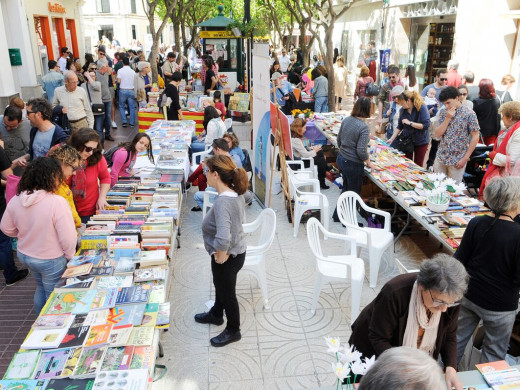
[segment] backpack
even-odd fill
[[[366,84],[365,90],[365,94],[368,96],[377,96],[379,93],[379,87],[374,83],[369,82],[369,83]]]
[[[166,87],[165,87],[158,100],[157,105],[159,108],[163,108],[163,107],[167,106],[168,95],[167,97],[166,94]]]
[[[114,153],[121,147],[118,145],[116,145],[105,151],[103,155],[107,163],[108,168],[109,167],[112,167],[113,163],[113,160],[112,160]],[[128,161],[131,153],[129,153],[128,152],[127,157],[124,163],[125,165]]]

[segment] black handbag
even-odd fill
[[[414,153],[413,131],[406,131],[403,129],[397,138],[395,144],[395,148],[402,152],[402,153],[410,155]],[[419,111],[417,111],[415,117],[414,122],[417,122],[419,115]]]
[[[91,102],[91,108],[94,116],[95,115],[100,115],[105,113],[105,108],[104,104],[96,104],[92,103],[91,95],[90,94],[89,86],[87,83],[87,88],[86,88],[88,93],[89,99]]]

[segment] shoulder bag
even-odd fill
[[[100,104],[96,103],[97,104],[92,103],[92,101],[90,91],[90,86],[88,83],[86,87],[88,93],[89,99],[91,103],[91,108],[94,116],[95,115],[100,115],[105,113],[105,108],[104,104]]]
[[[395,148],[404,153],[409,155],[414,153],[414,146],[413,142],[412,133],[410,132],[406,132],[405,134],[405,129],[403,129],[398,136],[395,143]],[[417,111],[416,114],[415,118],[413,122],[417,122],[419,115],[419,111]]]

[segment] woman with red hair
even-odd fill
[[[494,144],[500,129],[500,121],[501,119],[498,110],[500,106],[500,102],[496,95],[495,89],[493,83],[490,79],[482,79],[479,84],[479,97],[473,101],[474,105],[473,109],[477,116],[483,140],[486,145]]]

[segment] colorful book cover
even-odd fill
[[[86,291],[72,291],[68,292],[52,292],[46,304],[42,310],[41,314],[62,314],[71,313],[76,305],[86,293]]]
[[[107,249],[108,245],[107,244],[107,237],[105,236],[83,236],[81,242],[81,249],[96,250],[103,249]]]
[[[141,326],[148,326],[155,327],[157,320],[159,308],[159,304],[155,303],[150,303],[146,305],[146,307],[145,312],[142,321]]]
[[[0,380],[0,390],[43,390],[44,388],[49,389],[48,387],[46,388],[47,380]]]
[[[111,331],[112,325],[110,324],[104,324],[100,325],[92,326],[85,342],[84,345],[85,348],[104,345],[108,343],[109,337]]]
[[[152,346],[155,328],[151,327],[134,327],[131,336],[129,340],[129,345],[140,346]]]
[[[101,368],[102,371],[109,371],[118,370],[122,361],[126,346],[122,346],[120,347],[108,347]]]
[[[114,271],[114,274],[131,274],[134,272],[135,266],[134,262],[132,257],[120,257],[120,258],[116,260],[117,264]]]
[[[166,279],[167,269],[155,267],[153,268],[136,269],[134,272],[134,282],[141,282],[155,280],[162,280]]]
[[[84,325],[87,326],[93,326],[105,324],[107,323],[107,319],[109,314],[109,309],[104,309],[102,310],[90,311],[87,315],[86,320],[85,318]]]
[[[66,334],[70,325],[70,321],[67,327],[59,329],[32,329],[24,341],[21,346],[22,349],[51,349],[58,348]]]
[[[131,287],[126,287],[120,288],[117,296],[116,305],[135,303],[147,303],[149,296],[150,288],[146,286],[135,286]]]
[[[113,326],[109,337],[109,341],[110,347],[115,347],[128,345],[127,344],[132,332],[133,326],[129,324],[127,325],[117,326]]]
[[[504,360],[500,360],[502,361],[497,361],[485,363],[477,364],[474,366],[483,374],[490,372],[505,370],[511,369],[511,366]]]
[[[147,369],[141,369],[139,370],[131,370],[109,371],[100,371],[96,377],[94,387],[97,390],[114,390],[114,383],[120,384],[124,389],[147,389],[149,384],[149,374]]]
[[[62,278],[67,278],[80,276],[89,274],[93,267],[93,263],[85,263],[80,265],[71,267],[67,267],[62,276]]]
[[[45,390],[92,390],[94,383],[94,379],[50,379]]]
[[[70,323],[70,314],[46,314],[38,317],[34,324],[31,326],[34,328],[41,329],[62,328]]]
[[[111,288],[107,290],[97,290],[97,293],[91,306],[91,310],[96,310],[109,309],[115,307],[116,301],[118,294],[118,289],[114,288]]]
[[[151,346],[139,346],[141,347],[136,346],[133,353],[132,360],[130,365],[130,369],[142,369],[144,368],[149,369],[153,364],[155,355],[154,352],[154,348]]]
[[[128,370],[130,366],[134,351],[135,346],[125,346],[124,349],[124,354],[119,367],[119,370]]]
[[[95,267],[90,271],[89,275],[92,276],[110,276],[113,274],[114,268],[110,266],[106,267],[105,266],[101,266],[99,267]]]
[[[59,279],[55,286],[55,290],[61,291],[66,290],[78,289],[82,289],[86,290],[92,288],[95,282],[95,277],[90,275],[83,275],[81,276],[63,279]]]
[[[148,303],[164,303],[165,301],[166,292],[164,284],[159,284],[161,285],[152,285],[149,299]]]
[[[504,370],[491,371],[482,374],[484,378],[488,385],[494,388],[500,388],[497,386],[504,386],[508,385],[509,388],[518,389],[520,388],[520,371],[511,367],[510,369]],[[514,384],[516,386],[511,386]],[[503,387],[506,389],[508,387]]]
[[[106,351],[107,347],[102,347],[98,348],[84,348],[80,356],[77,364],[72,377],[78,378],[89,377],[95,377],[103,361],[104,355]]]
[[[157,328],[163,329],[167,329],[169,328],[170,318],[170,302],[165,302],[167,303],[163,303],[159,304],[159,310],[156,325]]]
[[[93,289],[86,292],[84,296],[77,302],[73,310],[72,309],[72,314],[79,315],[87,314],[90,312],[90,308],[92,305],[97,295],[97,289]]]
[[[90,328],[89,326],[85,326],[81,323],[75,324],[73,323],[67,332],[59,346],[61,348],[81,347],[84,343],[86,338],[89,333]],[[80,316],[85,318],[87,316]]]
[[[107,321],[115,326],[127,325],[130,324],[135,326],[139,326],[142,322],[143,316],[146,308],[146,304],[130,304],[128,305],[116,306],[110,310]]]
[[[72,258],[68,261],[67,267],[73,267],[82,265],[87,264],[93,264],[93,266],[98,266],[101,261],[102,261],[103,257],[102,255],[79,255],[81,256],[76,256]]]
[[[72,376],[76,366],[78,364],[79,358],[80,357],[83,350],[83,348],[72,348],[69,350],[69,354],[65,365],[62,371],[61,377],[63,378]]]
[[[28,351],[21,351],[16,353],[10,363],[5,373],[3,378],[4,380],[13,379],[32,379],[34,371],[36,367],[40,354],[40,350],[30,350]]]
[[[96,289],[102,290],[106,289],[122,287],[128,287],[132,286],[133,279],[131,275],[116,275],[112,276],[100,277],[96,285]]]
[[[56,349],[57,350],[42,351],[38,365],[35,372],[34,379],[46,379],[53,378],[61,376],[64,367],[69,356],[70,349],[66,348]]]

